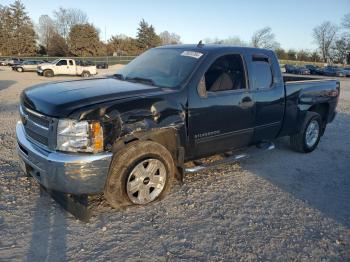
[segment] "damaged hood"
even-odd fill
[[[93,79],[48,83],[34,86],[23,91],[21,98],[21,104],[34,110],[49,116],[62,118],[63,117],[68,117],[72,112],[85,106],[96,104],[109,101],[138,96],[152,92],[160,91],[162,88],[143,84],[123,81],[113,78],[97,78]]]

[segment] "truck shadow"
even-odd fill
[[[29,248],[28,248],[25,261],[67,261],[67,257],[66,253],[67,247],[67,220],[66,213],[61,208],[57,208],[56,204],[52,203],[54,202],[46,192],[42,192],[37,199],[34,216],[33,215],[32,235]]]
[[[1,80],[0,83],[0,91],[6,89],[12,85],[16,83],[16,81],[10,80]]]
[[[256,158],[251,158],[242,162],[241,167],[272,183],[307,204],[311,207],[317,209],[325,215],[350,228],[350,168],[350,138],[347,131],[350,130],[350,116],[340,112],[334,122],[329,125],[317,149],[313,152],[309,154],[303,154],[292,151],[289,147],[289,138],[282,138],[275,141],[277,149],[271,152],[263,154]]]

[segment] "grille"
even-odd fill
[[[31,139],[40,144],[46,146],[44,147],[49,147],[49,136],[50,118],[46,116],[31,110],[27,108],[22,105],[20,108],[20,112],[23,125],[27,136]]]
[[[47,128],[49,127],[49,123],[50,123],[48,119],[45,117],[46,118],[40,117],[39,118],[38,114],[34,114],[34,113],[29,111],[26,109],[23,110],[28,117],[29,119],[38,124]]]
[[[25,128],[25,130],[28,136],[34,140],[46,146],[48,146],[48,138],[37,133],[36,133],[28,128]]]

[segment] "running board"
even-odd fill
[[[275,149],[275,147],[274,143],[270,142],[264,142],[257,144],[256,147],[258,150],[257,152],[237,154],[235,155],[230,155],[225,158],[216,161],[211,163],[206,164],[202,163],[193,167],[189,167],[184,169],[185,173],[195,173],[204,170],[216,167],[219,165],[221,165],[236,162],[250,157],[258,153]]]

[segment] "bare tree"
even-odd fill
[[[343,36],[336,39],[330,49],[330,57],[333,62],[340,63],[346,63],[346,61],[350,51],[350,41],[349,37],[344,34]]]
[[[328,21],[326,21],[321,24],[313,29],[313,35],[314,39],[318,46],[323,60],[325,63],[330,57],[330,50],[336,38],[338,30],[337,26]]]
[[[44,46],[47,51],[50,48],[48,44],[52,43],[51,38],[55,35],[57,34],[57,30],[55,26],[55,22],[47,15],[41,15],[39,18],[39,22],[37,28],[37,32],[38,30],[40,44]]]
[[[171,33],[167,31],[165,31],[161,33],[160,32],[159,36],[161,39],[163,45],[168,45],[179,44],[181,43],[180,36],[174,33]]]
[[[61,7],[58,10],[54,11],[54,16],[57,30],[60,35],[67,40],[70,31],[73,26],[79,24],[84,24],[88,23],[88,19],[86,13],[85,13],[79,9],[71,8],[68,9]]]
[[[271,49],[276,49],[280,47],[280,44],[275,40],[275,36],[272,32],[272,29],[269,27],[265,27],[255,32],[252,37],[251,43],[253,47]]]
[[[342,20],[342,26],[346,29],[350,30],[350,13],[348,13],[345,15],[344,16]]]
[[[217,44],[230,45],[241,46],[245,46],[249,45],[244,41],[242,40],[237,36],[232,36],[225,39],[213,38],[208,38],[204,39],[204,42],[208,44]]]

